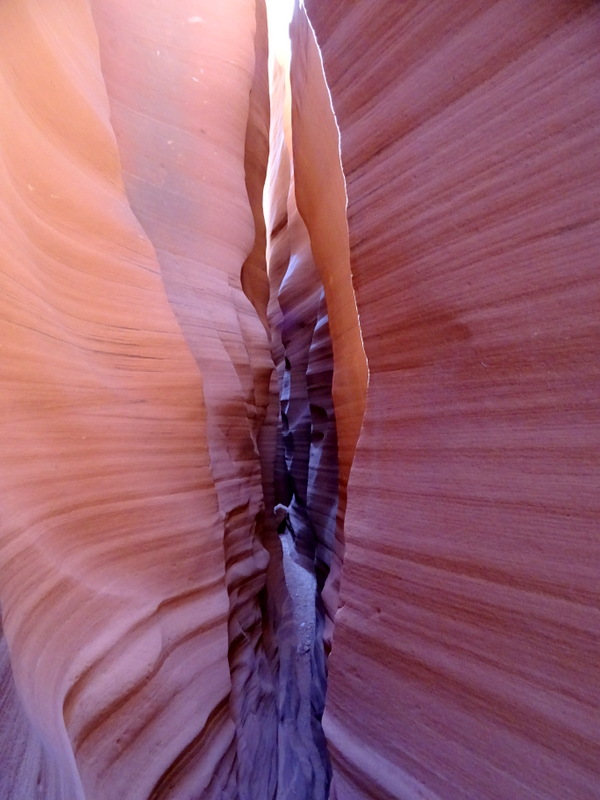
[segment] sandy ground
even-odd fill
[[[315,577],[304,568],[295,562],[294,557],[295,546],[291,535],[288,531],[280,536],[283,553],[283,564],[286,583],[292,603],[295,623],[298,634],[298,652],[305,653],[310,652],[314,641],[315,631],[315,602],[316,582]]]

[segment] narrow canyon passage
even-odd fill
[[[275,636],[279,648],[280,740],[277,797],[328,798],[331,772],[321,723],[326,696],[326,659],[331,643],[331,626],[337,603],[337,589],[342,560],[343,496],[346,487],[338,466],[338,428],[333,398],[334,358],[328,301],[333,307],[334,325],[355,331],[355,340],[361,342],[350,276],[345,187],[339,154],[339,137],[314,36],[304,11],[296,7],[294,18],[282,14],[281,3],[269,5],[270,148],[263,200],[267,233],[266,261],[270,287],[267,317],[279,396],[279,411],[273,494],[281,549],[274,547],[273,571],[283,556],[283,576],[288,595],[282,605],[284,618]],[[323,164],[320,214],[331,224],[325,237],[313,213],[299,210],[297,186],[311,181],[320,158],[309,164],[298,162],[294,153],[305,148],[303,138],[310,137],[308,147],[317,140]],[[359,412],[367,375],[364,356],[355,380],[345,387],[345,400]],[[307,132],[298,124],[298,109],[303,107],[308,96],[319,111]],[[344,297],[352,300],[341,324],[339,301]],[[342,358],[336,366],[339,375],[349,370]],[[321,241],[320,267],[313,247]],[[342,412],[342,432],[349,416]],[[323,288],[329,275],[329,293]],[[336,277],[328,270],[335,265]]]
[[[600,711],[600,405],[600,271],[600,8],[590,0],[409,0],[144,0],[2,0],[0,15],[0,799],[21,800],[600,800]]]
[[[162,37],[171,49],[150,49],[154,21],[141,6],[123,13],[116,4],[99,0],[93,8],[114,130],[122,164],[125,187],[132,209],[156,251],[169,303],[202,375],[211,470],[224,529],[225,583],[229,599],[228,654],[231,690],[228,706],[235,728],[228,778],[205,791],[237,793],[240,798],[328,797],[330,769],[321,722],[326,694],[326,661],[342,558],[343,509],[338,503],[340,484],[336,419],[332,396],[334,363],[323,271],[333,261],[338,273],[329,283],[334,305],[338,294],[353,299],[343,324],[353,325],[361,341],[351,283],[345,210],[346,196],[339,155],[339,138],[314,37],[304,11],[297,7],[291,60],[287,17],[280,32],[288,39],[280,60],[264,6],[249,4],[247,32],[228,25],[225,12],[213,10],[215,22],[226,26],[232,60],[225,60],[227,70],[247,69],[246,80],[228,83],[229,98],[207,113],[213,102],[201,76],[222,68],[217,55],[223,40],[210,41],[203,66],[190,64],[194,38],[212,35],[205,18],[161,11]],[[329,231],[319,270],[310,239],[321,234],[309,214],[303,219],[296,196],[297,108],[304,106],[303,91],[320,111],[313,125],[299,134],[318,142],[331,184],[322,192],[323,214],[338,227],[334,239]],[[239,194],[238,224],[245,224],[245,238],[238,228],[233,250],[227,233],[207,246],[202,234],[224,224],[224,210],[206,214],[203,204],[227,200],[234,191]],[[215,116],[238,130],[237,171],[224,186],[221,176],[233,154],[210,131]],[[163,796],[182,767],[181,755],[153,788],[153,796]],[[290,535],[279,541],[273,509],[285,506]],[[219,172],[198,174],[200,187],[187,186],[189,171],[206,170],[206,150]],[[191,82],[194,86],[170,99],[160,81]],[[343,389],[353,409],[365,387],[352,381]],[[207,276],[220,294],[231,295],[231,303],[216,305]],[[147,70],[147,57],[166,64],[166,75]],[[300,178],[310,182],[314,165],[300,164]],[[188,770],[197,744],[187,749],[183,761]],[[120,80],[125,68],[132,77],[125,88]],[[333,561],[335,581],[325,589]],[[240,177],[250,206],[244,208]],[[212,320],[208,329],[198,326],[202,319]],[[245,116],[242,96],[250,91]],[[227,225],[235,224],[227,210]]]

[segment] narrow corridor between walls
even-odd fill
[[[277,614],[271,607],[271,619],[279,657],[278,798],[327,800],[331,773],[322,721],[326,700],[327,656],[330,650],[343,553],[343,522],[346,484],[355,440],[342,417],[342,470],[334,399],[337,377],[337,403],[341,406],[349,392],[361,398],[366,384],[366,369],[357,376],[349,376],[343,346],[354,337],[360,342],[357,314],[349,326],[340,311],[339,302],[356,311],[351,281],[346,216],[346,193],[339,151],[339,134],[324,76],[318,47],[305,11],[296,3],[267,2],[269,41],[269,94],[270,102],[269,155],[263,198],[269,295],[267,318],[279,397],[274,480],[271,496],[279,542],[270,548],[272,560],[280,561]],[[338,360],[334,371],[335,347],[330,326],[330,304],[333,308]],[[271,565],[267,589],[274,595],[276,565]],[[327,184],[324,190],[317,189],[321,179]],[[320,151],[317,159],[311,156],[315,147]],[[353,323],[353,337],[347,333]]]

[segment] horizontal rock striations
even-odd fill
[[[353,798],[587,798],[598,798],[600,728],[598,535],[599,369],[598,307],[600,68],[598,7],[591,3],[327,2],[305,1],[317,35],[341,135],[341,150],[347,184],[351,263],[370,376],[366,414],[348,488],[344,572],[331,657],[325,723],[334,773],[333,798]]]
[[[119,146],[125,183],[132,207],[156,249],[166,293],[203,380],[203,395],[206,406],[210,460],[222,524],[226,582],[229,598],[229,656],[232,679],[231,712],[235,721],[236,745],[231,782],[241,798],[274,794],[277,719],[272,668],[266,661],[262,646],[262,616],[258,595],[264,585],[268,557],[255,531],[257,515],[263,513],[262,472],[257,450],[258,434],[267,409],[272,365],[265,328],[241,288],[241,273],[255,240],[252,209],[248,198],[247,145],[265,135],[260,99],[250,118],[250,93],[255,83],[255,64],[262,65],[266,82],[266,59],[256,59],[256,11],[254,2],[234,2],[228,7],[206,2],[198,5],[193,15],[187,2],[124,8],[117,1],[97,0],[94,7],[113,125]]]
[[[236,730],[228,701],[231,685],[227,654],[229,606],[223,552],[223,529],[209,454],[209,427],[200,371],[184,339],[165,290],[156,252],[130,206],[124,188],[99,56],[96,29],[87,3],[43,4],[10,0],[0,8],[0,87],[3,123],[0,132],[1,267],[0,318],[2,381],[0,399],[3,451],[1,462],[0,591],[4,631],[19,703],[4,704],[1,731],[11,748],[14,731],[29,726],[28,763],[4,789],[7,797],[54,796],[64,798],[147,798],[184,749],[196,746],[204,754],[193,766],[196,791],[225,776]]]

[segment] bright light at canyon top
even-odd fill
[[[289,65],[291,54],[291,46],[289,34],[289,26],[293,15],[295,0],[267,0],[268,25],[269,29],[269,49],[271,54],[283,65]]]

